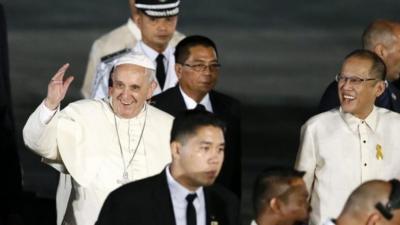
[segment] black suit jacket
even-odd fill
[[[1,157],[0,164],[0,170],[7,172],[2,176],[3,183],[0,187],[0,224],[4,224],[3,220],[5,221],[9,215],[19,214],[21,211],[21,205],[22,189],[20,165],[17,149],[16,132],[12,107],[9,73],[8,46],[6,20],[2,4],[0,2],[0,141],[1,139],[0,146]]]
[[[400,91],[393,83],[389,82],[388,86],[382,94],[376,99],[375,104],[377,106],[385,108],[396,112],[400,112]],[[340,103],[338,95],[338,82],[334,81],[329,84],[322,97],[319,104],[319,112],[327,111],[340,106]]]
[[[240,103],[236,100],[228,96],[216,91],[211,91],[209,94],[211,103],[214,113],[226,122],[227,128],[225,135],[225,142],[226,142],[224,162],[219,176],[218,177],[216,182],[223,185],[232,191],[240,197],[241,193],[241,116]],[[176,117],[181,112],[186,110],[186,105],[178,85],[152,98],[152,105]]]
[[[96,225],[175,225],[175,218],[170,193],[167,182],[166,172],[164,171],[157,175],[141,180],[127,184],[113,191],[107,198],[102,208]],[[233,193],[221,187],[212,186],[210,187],[204,187],[204,191],[206,207],[206,224],[210,225],[212,221],[217,221],[219,225],[236,225],[240,224],[240,219],[239,202]]]

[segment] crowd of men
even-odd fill
[[[215,225],[240,224],[241,170],[241,121],[240,104],[236,99],[214,90],[220,71],[219,52],[214,40],[201,35],[184,35],[176,30],[180,7],[180,0],[129,0],[131,15],[126,24],[102,36],[93,43],[82,90],[85,99],[71,103],[62,110],[60,106],[74,78],[65,75],[70,64],[64,64],[50,79],[46,96],[29,118],[23,130],[24,143],[47,163],[61,172],[57,194],[57,223],[72,225],[142,224]],[[270,168],[262,172],[255,182],[253,194],[254,218],[253,224],[261,225],[274,224],[339,224],[400,224],[400,167],[397,162],[400,157],[400,140],[396,136],[400,128],[400,93],[398,83],[400,72],[400,23],[386,20],[376,20],[369,25],[362,36],[363,49],[356,49],[345,56],[338,73],[323,95],[320,105],[321,113],[310,118],[301,129],[300,144],[294,168]]]

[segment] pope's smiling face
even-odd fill
[[[116,115],[123,118],[132,118],[139,114],[145,103],[147,99],[151,97],[155,87],[154,82],[150,80],[150,74],[148,70],[143,67],[131,64],[122,64],[115,68],[112,75],[112,79],[113,83],[109,90],[109,95],[111,96],[113,109]]]

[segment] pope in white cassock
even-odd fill
[[[25,144],[35,152],[43,157],[44,161],[64,173],[68,172],[72,178],[73,189],[67,207],[66,213],[63,217],[63,224],[91,225],[95,223],[102,204],[110,192],[125,183],[144,178],[159,173],[171,159],[169,147],[170,131],[172,124],[173,117],[147,104],[146,100],[150,98],[157,85],[154,80],[155,66],[147,57],[138,53],[130,53],[115,60],[112,72],[112,83],[109,89],[110,97],[102,100],[82,100],[72,103],[60,112],[60,105],[74,77],[63,78],[69,64],[62,66],[50,81],[46,98],[29,118],[24,128],[23,133]]]

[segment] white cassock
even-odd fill
[[[25,144],[44,158],[48,164],[57,164],[71,175],[73,188],[69,201],[65,201],[67,209],[62,221],[67,224],[88,225],[95,224],[100,210],[103,203],[109,193],[123,184],[124,160],[129,182],[157,174],[171,161],[169,142],[173,117],[149,105],[142,110],[139,115],[131,119],[118,118],[113,112],[107,100],[81,100],[71,104],[61,111],[55,113],[53,117],[46,123],[42,122],[47,109],[42,103],[29,118],[24,128],[23,133]]]

